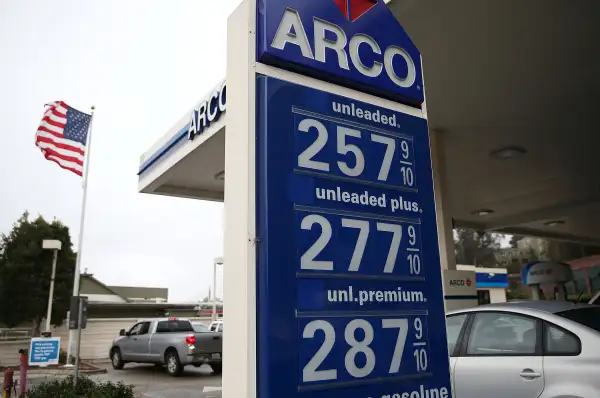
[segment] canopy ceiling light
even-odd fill
[[[494,211],[490,209],[478,209],[480,210],[473,211],[472,214],[477,215],[482,217],[485,216],[489,215],[493,213],[494,213]]]
[[[496,159],[503,160],[507,160],[516,158],[527,153],[527,151],[525,148],[517,146],[510,146],[512,147],[507,147],[496,150],[491,152],[490,156]]]
[[[565,221],[561,220],[552,220],[554,221],[549,221],[544,224],[545,226],[554,227],[560,225],[564,225],[565,223]]]

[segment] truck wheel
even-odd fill
[[[111,356],[111,360],[112,366],[113,368],[118,370],[123,369],[125,363],[123,360],[122,355],[120,349],[116,348],[112,350]]]
[[[183,367],[180,361],[176,350],[169,350],[165,355],[165,359],[166,367],[168,374],[175,377],[180,376],[183,372]]]
[[[221,363],[215,364],[217,363],[210,365],[212,369],[215,374],[221,374],[222,372],[222,365]]]

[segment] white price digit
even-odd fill
[[[311,214],[304,217],[301,223],[301,229],[306,230],[311,230],[314,224],[319,224],[321,228],[321,234],[315,242],[301,257],[301,269],[320,270],[333,270],[333,261],[326,261],[314,260],[320,254],[330,241],[332,236],[332,227],[329,221],[324,216],[313,214]]]
[[[326,145],[328,138],[328,133],[326,127],[319,121],[312,119],[305,119],[300,122],[298,129],[302,132],[307,132],[314,127],[318,133],[316,140],[298,156],[298,165],[301,167],[323,171],[329,171],[330,167],[328,163],[313,160],[313,157],[319,153]]]
[[[427,353],[426,349],[422,348],[414,350],[414,356],[415,358],[417,371],[419,372],[427,370],[428,362]]]
[[[413,186],[414,182],[414,175],[412,169],[408,167],[401,167],[401,173],[402,171],[404,185],[411,187]]]
[[[351,347],[346,354],[345,359],[345,366],[348,373],[353,377],[360,378],[368,376],[374,369],[376,360],[374,351],[369,346],[372,342],[374,338],[374,332],[372,326],[368,321],[360,319],[355,319],[346,326],[344,335],[346,341]],[[364,366],[361,368],[358,367],[355,360],[358,353],[363,353],[366,359]],[[356,340],[355,333],[357,329],[363,329],[364,333],[364,338],[361,342]]]
[[[360,229],[359,232],[349,267],[348,266],[348,271],[358,271],[360,266],[366,245],[368,239],[369,231],[369,221],[364,220],[348,219],[344,218],[342,221],[342,225],[343,227]]]
[[[401,141],[401,145],[402,157],[405,159],[409,159],[410,155],[410,150],[409,145],[407,141]]]
[[[382,319],[382,328],[398,328],[398,334],[391,363],[389,369],[389,373],[392,374],[398,373],[400,368],[402,358],[406,340],[408,332],[408,319]]]
[[[316,320],[307,324],[303,331],[303,338],[314,338],[317,330],[323,330],[325,337],[323,343],[319,349],[303,369],[303,381],[306,382],[331,380],[335,380],[337,377],[337,370],[333,369],[323,370],[317,370],[331,351],[335,342],[335,331],[333,327],[329,322],[322,320]]]
[[[383,181],[387,181],[396,148],[396,140],[392,138],[375,134],[371,134],[371,139],[373,142],[380,143],[386,145],[386,149],[385,153],[378,176],[378,180]]]
[[[411,224],[408,228],[408,232],[409,240],[410,245],[413,246],[416,244],[416,230],[414,226],[412,225]]]
[[[412,253],[407,256],[407,258],[409,262],[410,273],[414,275],[419,275],[421,271],[421,268],[420,257],[418,254]]]
[[[402,233],[402,226],[397,224],[390,224],[377,222],[377,230],[380,231],[389,232],[393,233],[392,239],[391,241],[389,250],[384,269],[383,273],[392,273],[394,270],[398,252],[400,246]]]
[[[355,160],[355,166],[350,168],[345,161],[338,161],[337,163],[340,170],[345,174],[351,177],[357,177],[363,173],[365,166],[365,160],[362,151],[355,144],[346,144],[346,136],[349,136],[357,138],[361,138],[361,131],[344,127],[338,125],[337,130],[337,150],[338,154],[345,155],[350,152],[354,154]]]
[[[374,339],[375,335],[372,324],[365,319],[354,319],[347,324],[344,331],[344,339],[350,347],[346,353],[344,364],[346,372],[356,378],[364,378],[371,374],[375,368],[376,362],[376,354],[370,346]],[[318,370],[333,349],[335,342],[335,331],[330,322],[323,320],[314,320],[307,324],[303,331],[303,338],[310,339],[315,338],[316,331],[321,330],[324,334],[324,340],[320,347],[303,369],[303,382],[334,380],[338,377],[336,369]],[[398,333],[392,359],[389,368],[389,374],[395,374],[399,372],[408,332],[408,319],[382,319],[382,329],[398,329]],[[427,353],[425,349],[417,349],[414,353],[417,364],[417,371],[427,370]],[[360,352],[364,355],[365,361],[361,368],[356,365],[356,357]],[[365,337],[359,342],[356,338],[356,331],[361,328]]]
[[[416,331],[415,336],[415,338],[419,340],[422,339],[423,335],[423,326],[422,322],[420,318],[415,318],[414,323],[414,327]]]
[[[321,234],[308,250],[302,255],[300,261],[301,269],[313,270],[330,271],[334,270],[334,265],[333,261],[320,260],[315,259],[327,246],[331,240],[333,235],[332,224],[324,217],[317,214],[311,214],[304,217],[301,222],[301,229],[309,231],[313,229],[314,225],[318,224],[321,230]],[[357,272],[360,268],[368,240],[370,231],[370,225],[369,221],[346,218],[341,218],[341,227],[358,229],[359,233],[355,243],[353,253],[348,267],[348,271]],[[402,237],[402,225],[377,222],[376,225],[377,231],[392,233],[390,245],[383,271],[385,273],[393,273],[396,263]],[[408,259],[411,263],[411,273],[416,274],[420,274],[420,264],[419,259],[415,260],[409,255]]]

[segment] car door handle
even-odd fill
[[[523,369],[520,374],[520,377],[527,379],[533,379],[541,377],[541,373],[539,372],[535,372],[531,369]]]
[[[213,340],[217,340],[222,339],[218,336],[213,336]]]
[[[133,340],[137,341],[138,339],[134,337]]]

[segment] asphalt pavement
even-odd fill
[[[134,385],[136,393],[145,398],[221,398],[221,376],[213,374],[211,368],[207,366],[196,368],[190,366],[186,367],[182,376],[178,377],[169,376],[166,372],[164,368],[156,367],[152,365],[143,365],[127,364],[123,370],[118,370],[108,369],[108,373],[92,376],[90,377],[97,380],[117,382],[122,381],[126,384]]]

